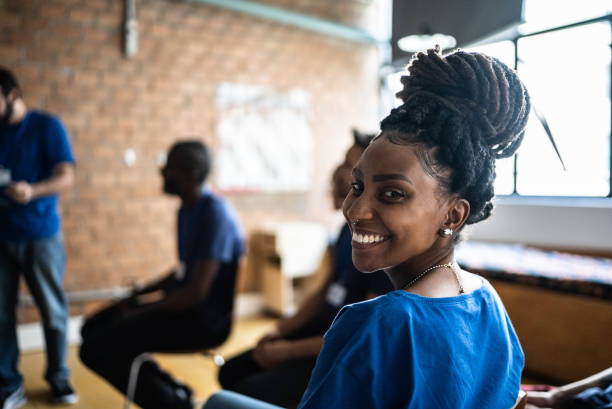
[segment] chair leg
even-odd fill
[[[225,360],[221,354],[215,352],[213,351],[207,350],[202,352],[203,355],[212,359],[212,360],[217,367],[221,367],[225,364]]]
[[[128,384],[126,392],[126,400],[124,405],[124,409],[129,409],[132,402],[133,402],[135,395],[139,371],[141,367],[144,362],[152,360],[151,354],[146,352],[137,356],[132,362],[129,375]]]

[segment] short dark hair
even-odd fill
[[[486,219],[491,213],[493,206],[495,171],[495,159],[512,156],[518,148],[523,138],[530,110],[529,94],[515,72],[499,60],[480,53],[457,51],[445,56],[433,49],[423,53],[418,53],[408,68],[409,74],[400,78],[404,88],[396,95],[404,101],[402,105],[394,109],[380,124],[386,138],[394,143],[421,146],[419,157],[426,171],[430,170],[444,191],[462,197],[470,203],[471,211],[466,223],[471,224]]]
[[[363,149],[365,149],[374,138],[377,135],[373,133],[365,133],[361,132],[358,130],[353,128],[352,130],[354,141],[354,145],[356,145],[362,148]]]
[[[11,71],[3,67],[0,67],[0,90],[5,97],[14,89],[20,89],[17,79]]]
[[[198,140],[185,140],[174,143],[169,152],[172,153],[178,153],[181,155],[182,163],[187,170],[197,172],[199,183],[204,183],[208,176],[211,168],[212,156],[208,147],[202,142]]]

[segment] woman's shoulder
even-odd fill
[[[401,291],[393,291],[369,300],[346,305],[341,309],[334,320],[332,327],[351,327],[363,329],[367,327],[385,325],[396,318],[398,314],[404,315],[406,311],[405,301],[401,295]]]

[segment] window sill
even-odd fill
[[[497,205],[520,206],[553,207],[595,208],[602,209],[612,208],[612,198],[608,197],[579,197],[557,196],[533,196],[511,195],[500,195],[495,197],[494,202]]]

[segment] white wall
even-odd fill
[[[471,240],[517,243],[553,248],[567,249],[606,251],[612,253],[612,199],[570,198],[497,197],[493,216],[488,220],[470,227],[467,237]]]

